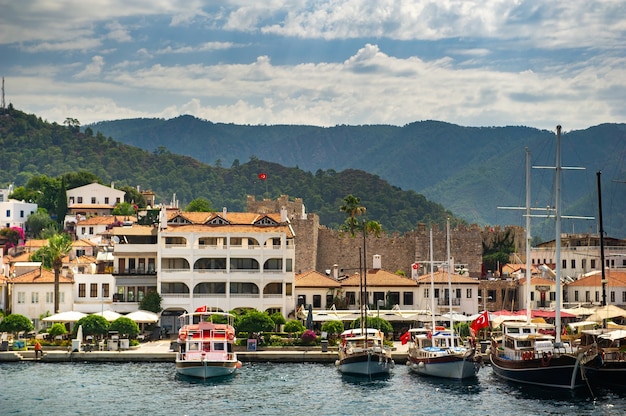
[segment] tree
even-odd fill
[[[133,216],[137,214],[133,205],[127,202],[121,202],[116,205],[112,211],[112,215],[129,216]]]
[[[154,313],[158,313],[162,311],[161,302],[162,302],[162,298],[158,292],[154,290],[150,290],[144,297],[139,304],[139,309],[149,311]]]
[[[78,320],[75,325],[75,329],[82,325],[84,335],[90,335],[100,337],[105,336],[108,332],[110,326],[108,321],[103,316],[91,314],[84,317]]]
[[[24,315],[16,314],[12,314],[5,317],[0,323],[0,332],[8,332],[14,334],[16,334],[22,331],[28,332],[29,331],[33,331],[34,327],[31,320]]]
[[[48,214],[45,209],[38,208],[37,212],[29,215],[26,221],[26,227],[28,235],[32,238],[42,238],[42,233],[44,230],[52,228],[56,230],[56,222],[52,220]]]
[[[4,228],[0,229],[0,236],[4,236],[7,240],[7,248],[17,247],[20,242],[20,240],[24,241],[24,230],[20,227],[11,227],[9,228]]]
[[[343,198],[344,204],[340,206],[340,212],[348,213],[348,217],[344,224],[344,228],[348,230],[351,236],[354,237],[357,229],[359,228],[358,223],[357,217],[365,214],[366,208],[360,205],[360,198],[356,197],[350,194]]]
[[[64,177],[61,181],[61,186],[57,193],[56,211],[57,221],[59,225],[59,230],[64,228],[65,217],[68,208],[67,201],[66,182]]]
[[[344,329],[344,325],[342,321],[336,320],[329,320],[331,321],[326,321],[322,324],[321,329],[322,331],[326,332],[332,336],[334,336],[338,335],[342,333]]]
[[[282,314],[283,313],[277,312],[275,312],[271,314],[270,317],[274,323],[276,329],[278,326],[283,325],[286,323],[286,320]]]
[[[116,331],[122,335],[126,335],[130,338],[136,338],[140,331],[138,326],[136,322],[129,318],[122,316],[111,323],[109,329],[111,331]]]
[[[306,329],[302,322],[298,320],[290,320],[285,324],[284,329],[284,331],[288,333],[298,333],[302,332]]]
[[[118,189],[125,192],[124,197],[124,201],[132,205],[136,205],[140,208],[145,208],[147,205],[144,195],[139,192],[136,187],[128,186],[123,186]]]
[[[32,260],[37,261],[42,261],[45,268],[54,270],[54,309],[55,313],[59,313],[59,281],[63,257],[69,253],[72,247],[70,236],[64,233],[56,234],[48,239],[48,244],[35,252],[31,257]]]
[[[376,317],[367,317],[365,320],[365,327],[370,328],[377,328],[381,331],[386,334],[393,332],[393,328],[391,324],[386,320],[382,318]],[[352,328],[360,328],[360,319],[362,318],[358,318],[352,322],[350,326]]]
[[[266,312],[262,312],[255,310],[248,312],[245,314],[238,317],[236,327],[238,332],[239,331],[251,333],[254,332],[266,332],[274,330],[274,322]]]
[[[196,198],[189,203],[185,210],[187,212],[214,212],[211,202],[204,198]]]
[[[57,336],[62,336],[66,334],[67,334],[67,330],[65,326],[61,323],[54,323],[50,328],[48,331],[49,337],[49,338],[53,340]]]

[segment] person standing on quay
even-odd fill
[[[40,354],[42,356],[43,356],[42,347],[39,341],[36,341],[35,344],[34,348],[35,352],[35,358],[38,359]]]

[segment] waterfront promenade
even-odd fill
[[[127,350],[113,351],[72,352],[67,349],[43,349],[44,355],[37,360],[43,362],[174,362],[176,353],[170,349],[171,345],[170,339],[141,343],[138,347]],[[293,362],[334,363],[337,358],[337,348],[328,347],[328,352],[322,352],[320,347],[278,348],[264,347],[256,351],[236,350],[238,359],[243,362]],[[0,362],[35,361],[35,353],[32,349],[27,351],[14,351],[0,352]],[[395,342],[392,355],[396,365],[402,365],[406,362],[408,345],[403,345],[399,342]]]

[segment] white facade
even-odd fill
[[[19,227],[25,230],[26,225],[26,221],[29,216],[37,211],[38,205],[34,203],[30,203],[11,199],[7,201],[0,202],[0,228]]]
[[[112,208],[117,204],[124,201],[125,192],[114,188],[113,184],[109,187],[95,183],[90,184],[68,190],[66,192],[68,200],[68,207],[71,208],[76,205],[82,206],[89,205],[97,205],[108,206]]]
[[[73,302],[73,310],[85,313],[93,313],[100,312],[104,310],[115,310],[112,306],[113,293],[115,292],[115,279],[112,274],[78,273],[74,273]]]
[[[450,311],[467,315],[473,315],[483,308],[482,303],[479,307],[478,293],[479,281],[475,279],[454,273],[450,274],[451,284],[448,283],[448,273],[444,271],[440,271],[433,274],[434,285],[431,285],[431,278],[430,274],[425,274],[420,277],[417,282],[416,297],[416,309],[425,310],[431,310],[434,302],[435,313],[439,315],[450,312]],[[449,307],[451,302],[452,308]]]

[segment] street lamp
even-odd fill
[[[380,309],[382,305],[383,307],[385,303],[383,299],[378,299],[377,303],[377,307],[378,317],[380,320]]]

